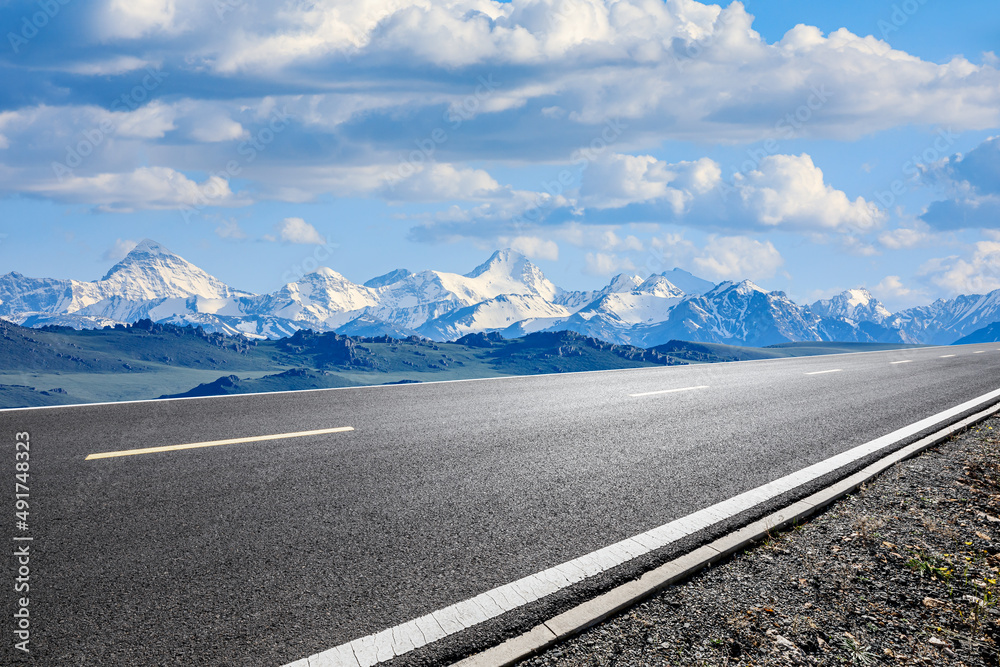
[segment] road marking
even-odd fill
[[[947,355],[941,355],[940,358],[949,358],[957,356],[954,354],[949,354]]]
[[[984,350],[978,350],[980,351],[975,351],[974,354],[979,354],[987,352]]]
[[[996,390],[914,423],[773,481],[643,533],[499,587],[404,623],[287,664],[283,667],[371,667],[477,625],[581,582],[634,559],[687,538],[713,525],[723,522],[765,502],[778,497],[926,430],[1000,398],[1000,390]],[[414,627],[422,631],[423,636],[409,632]]]
[[[649,392],[629,394],[632,397],[640,397],[654,395],[673,393],[693,390],[710,388],[707,386],[693,386],[691,387],[663,390]]]
[[[335,428],[261,436],[202,442],[176,445],[98,453],[87,456],[85,460],[89,460],[137,455],[219,446],[224,445],[266,441],[310,436],[353,431],[354,427],[338,427]]]
[[[805,373],[805,375],[815,375],[831,373],[842,372],[842,369],[833,369],[829,370],[825,370],[821,371],[809,372]]]
[[[911,363],[913,361],[911,360],[899,360],[901,361],[897,361],[889,362],[894,365],[897,364]]]

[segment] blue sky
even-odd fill
[[[678,266],[713,280],[750,278],[805,303],[854,286],[867,286],[892,309],[1000,288],[1000,101],[1000,13],[993,2],[824,2],[782,0],[711,5],[685,0],[537,0],[530,2],[376,0],[308,3],[172,0],[34,1],[0,5],[5,37],[0,51],[0,272],[96,280],[138,240],[150,236],[237,288],[266,293],[320,264],[359,282],[397,267],[468,272],[496,248],[511,246],[527,254],[564,289],[596,288],[620,271],[647,274]]]

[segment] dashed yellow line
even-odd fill
[[[244,443],[267,441],[353,431],[354,427],[339,427],[335,428],[250,437],[155,447],[89,454],[85,460],[89,460],[118,457],[157,453]]]

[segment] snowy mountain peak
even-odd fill
[[[397,283],[408,278],[413,274],[409,271],[405,269],[396,269],[387,273],[364,282],[364,286],[375,289],[385,286]]]
[[[148,238],[143,238],[129,254],[135,253],[141,255],[165,255],[172,256],[173,253],[157,242]]]
[[[875,300],[874,296],[865,288],[857,288],[846,291],[848,292],[845,293],[850,295],[848,303],[853,306],[867,306],[871,301]]]
[[[149,300],[197,296],[212,299],[221,299],[247,294],[231,288],[223,282],[152,240],[144,239],[110,270],[99,283],[102,291],[130,300]]]
[[[153,240],[149,239],[143,239],[118,262],[109,270],[102,280],[109,280],[115,274],[128,269],[128,267],[162,258],[168,261],[175,262],[179,260],[184,263],[184,260]]]
[[[630,292],[640,286],[644,281],[637,275],[633,275],[622,273],[613,277],[610,282],[605,288],[600,291],[604,294]]]
[[[685,296],[685,292],[662,275],[652,275],[635,288],[635,292],[654,295],[666,298],[677,298]]]
[[[501,294],[533,294],[552,301],[560,291],[551,282],[547,280],[541,270],[520,253],[511,249],[497,250],[489,259],[464,277],[475,281],[479,289],[494,296]]]
[[[738,294],[746,296],[751,295],[756,292],[765,294],[768,292],[757,285],[750,280],[746,279],[738,283],[730,281],[724,281],[715,286],[715,287],[704,295],[708,297],[716,297],[728,292],[734,292]]]
[[[310,275],[314,275],[325,279],[342,280],[346,280],[342,275],[330,268],[326,267],[320,267]]]
[[[709,281],[694,275],[689,272],[679,268],[676,268],[659,274],[687,294],[691,295],[702,294],[706,294],[714,288],[715,284]]]
[[[810,309],[819,316],[840,318],[855,322],[873,322],[881,324],[892,315],[867,289],[860,287],[844,291],[828,300],[820,300],[811,305]]]
[[[518,277],[527,270],[536,269],[526,257],[520,253],[511,249],[496,250],[488,260],[466,275],[469,278],[477,278],[486,273],[500,274],[512,277]]]

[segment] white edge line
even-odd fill
[[[681,388],[662,390],[648,392],[628,394],[631,397],[639,397],[663,394],[673,393],[710,388],[706,385],[701,385],[695,386]]]
[[[595,571],[595,555],[606,554],[613,558],[602,558],[598,566],[604,571],[665,546],[723,520],[729,519],[763,502],[770,500],[890,446],[904,439],[1000,397],[998,389],[887,434],[793,473],[633,537],[486,592],[487,597],[511,587],[530,593],[524,598],[540,599],[571,585],[562,573],[568,569]],[[468,628],[500,615],[505,612],[484,609],[475,603],[472,598],[431,613],[438,617],[466,616],[473,608],[477,620]],[[353,642],[349,642],[309,657],[309,667],[335,664],[342,651]],[[284,666],[300,665],[301,660]],[[426,642],[409,650],[420,648],[430,642]]]
[[[65,408],[82,408],[100,406],[204,400],[287,394],[299,394],[354,390],[389,389],[429,385],[469,382],[479,382],[541,377],[555,377],[596,373],[635,372],[645,372],[706,366],[766,363],[808,358],[825,357],[837,357],[886,353],[901,350],[916,351],[949,347],[942,345],[931,346],[892,348],[881,350],[781,357],[766,359],[743,360],[705,364],[690,364],[683,366],[664,366],[660,365],[645,367],[557,373],[544,373],[524,375],[506,375],[482,378],[471,378],[372,385],[364,385],[303,390],[260,392],[199,397],[160,398],[58,405],[0,409],[0,413],[33,410],[49,410]]]
[[[818,371],[804,373],[806,375],[816,375],[832,373],[842,372],[842,369],[832,369],[828,370]]]

